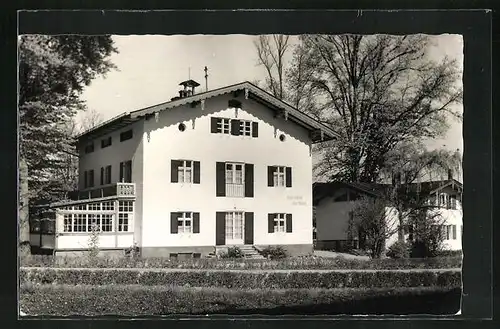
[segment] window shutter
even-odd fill
[[[276,171],[276,167],[270,166],[268,166],[268,186],[270,187],[274,186],[274,172]]]
[[[101,172],[100,181],[100,185],[104,185],[104,167],[101,167]]]
[[[254,197],[254,165],[252,164],[245,164],[245,197]]]
[[[193,215],[193,233],[200,233],[200,213],[198,212],[194,212]]]
[[[286,187],[292,187],[292,168],[290,167],[286,167]]]
[[[456,240],[457,238],[456,225],[452,225],[452,236],[453,240]]]
[[[258,137],[258,122],[252,122],[252,137]]]
[[[292,214],[286,214],[286,231],[287,233],[291,233],[292,231]]]
[[[177,234],[178,232],[178,218],[180,217],[180,213],[172,212],[171,215],[171,234]]]
[[[124,182],[124,162],[120,162],[119,175],[119,182]]]
[[[218,132],[217,129],[218,118],[214,117],[211,117],[211,133],[216,133]]]
[[[274,224],[275,214],[268,214],[268,233],[274,233]]]
[[[225,186],[225,163],[223,162],[216,162],[216,196],[224,196],[226,195]]]
[[[223,212],[216,212],[216,245],[225,245],[225,215],[227,215]]]
[[[231,129],[231,135],[237,136],[240,135],[240,120],[234,119],[232,119],[230,123]]]
[[[110,165],[106,167],[106,184],[111,184],[111,178],[112,170],[112,166]]]
[[[181,161],[177,160],[171,160],[171,182],[174,183],[178,183],[178,169],[180,165]]]
[[[88,186],[88,171],[84,171],[84,188],[87,188]]]
[[[194,171],[193,182],[196,184],[200,184],[200,162],[198,161],[194,161]]]
[[[245,231],[244,242],[246,244],[253,244],[254,242],[254,213],[252,212],[245,212],[245,222],[244,233]]]
[[[132,160],[130,160],[126,162],[126,174],[127,172],[126,178],[126,182],[132,183]]]

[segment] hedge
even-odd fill
[[[447,287],[461,287],[461,272],[457,270],[452,270],[385,271],[233,271],[185,270],[168,270],[78,269],[34,268],[20,268],[20,283],[47,284],[90,285],[143,285],[210,287],[217,287],[249,289],[258,287],[276,289],[313,288],[331,289],[335,288],[418,287],[440,286]]]
[[[332,289],[328,290],[308,289],[275,290],[261,289],[245,290],[210,288],[203,288],[124,286],[100,286],[22,285],[20,291],[20,309],[29,315],[74,316],[101,316],[110,315],[133,316],[147,316],[181,314],[205,315],[210,314],[237,314],[241,315],[256,314],[279,315],[291,314],[295,315],[312,314],[455,314],[460,306],[460,289],[440,288],[360,289]]]
[[[334,258],[310,257],[290,258],[275,260],[243,259],[234,260],[228,259],[195,259],[177,260],[165,258],[98,258],[91,265],[86,257],[68,258],[38,255],[34,255],[21,260],[21,266],[30,267],[50,267],[73,268],[89,267],[108,268],[172,268],[197,269],[319,269],[436,269],[461,268],[462,262],[462,257],[442,257],[423,259],[376,259],[370,260],[348,259],[342,257]]]

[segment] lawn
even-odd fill
[[[460,288],[444,288],[360,289],[231,289],[221,288],[177,287],[126,285],[104,286],[36,285],[26,284],[21,286],[20,303],[23,312],[33,315],[41,314],[51,316],[104,316],[109,315],[132,316],[151,316],[189,314],[194,315],[217,314],[240,315],[311,315],[396,314],[454,314],[460,309]]]

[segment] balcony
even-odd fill
[[[135,197],[135,183],[118,183],[114,184],[90,188],[79,191],[74,191],[70,192],[68,196],[70,200],[81,200],[101,198],[114,196],[119,197]]]

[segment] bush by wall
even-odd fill
[[[283,247],[279,246],[268,246],[260,251],[260,254],[266,258],[273,260],[283,259],[287,257],[288,256],[286,251]]]
[[[432,286],[461,287],[461,272],[457,270],[453,271],[436,271],[432,270],[416,271],[248,271],[162,270],[91,269],[24,268],[20,268],[20,283],[45,284],[91,285],[143,285],[207,287],[217,287],[251,289],[255,288],[284,289],[306,289],[319,288],[323,289],[346,288],[369,288],[428,287]]]
[[[67,258],[38,255],[21,260],[21,266],[30,267],[83,268],[95,267],[100,268],[161,268],[184,269],[278,269],[289,270],[327,269],[439,269],[460,268],[462,263],[462,257],[440,257],[425,259],[378,259],[368,260],[348,259],[340,257],[336,258],[308,257],[279,259],[275,260],[243,259],[188,259],[182,260],[163,258],[98,258],[95,264],[90,264],[85,258]]]
[[[397,241],[390,246],[389,247],[387,253],[388,258],[398,259],[409,258],[410,254],[410,250],[411,246],[405,242],[401,241]]]

